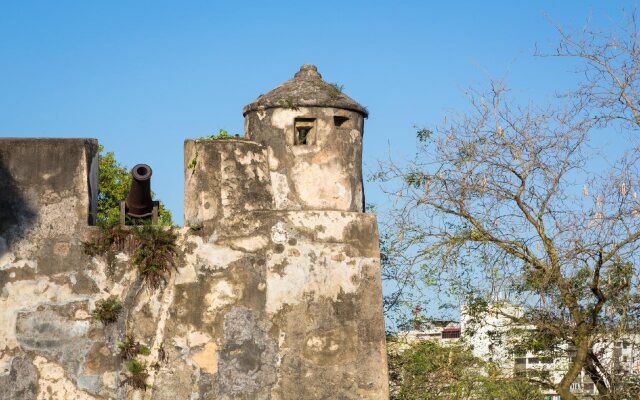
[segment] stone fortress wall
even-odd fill
[[[95,222],[97,191],[97,141],[92,139],[0,139],[0,399],[388,399],[388,393],[377,225],[374,215],[363,213],[361,154],[364,108],[325,84],[313,66],[306,66],[291,80],[245,107],[246,139],[185,141],[185,227],[178,229],[179,262],[166,285],[157,290],[144,285],[126,250],[109,257],[87,255],[82,244],[100,232]],[[125,375],[117,344],[129,335],[150,347],[151,353],[141,357],[150,366],[146,392],[121,385]],[[91,318],[97,301],[117,295],[124,307],[116,323],[104,324]],[[300,125],[307,137],[299,136]]]

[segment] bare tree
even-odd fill
[[[587,24],[582,30],[571,32],[557,25],[555,27],[560,37],[559,44],[554,52],[539,55],[574,58],[578,61],[577,72],[582,78],[579,88],[568,96],[576,101],[577,109],[585,112],[596,121],[602,124],[613,122],[621,122],[624,127],[636,130],[640,127],[640,46],[637,16],[633,11],[624,25],[613,31],[599,31],[592,28]]]
[[[409,254],[409,264],[438,275],[451,294],[461,296],[471,312],[481,316],[497,298],[515,307],[495,308],[516,327],[534,327],[528,334],[515,337],[514,347],[529,348],[535,345],[550,352],[566,350],[565,343],[575,349],[575,356],[559,382],[543,375],[532,377],[538,384],[555,388],[563,399],[575,399],[569,388],[581,371],[586,370],[602,395],[610,394],[615,380],[595,350],[598,343],[619,335],[637,332],[640,309],[638,290],[638,248],[640,244],[639,149],[631,148],[607,170],[596,164],[590,149],[590,133],[596,120],[584,117],[584,108],[518,106],[501,84],[494,82],[488,94],[470,93],[471,111],[454,117],[433,132],[423,129],[418,132],[419,145],[416,160],[403,166],[393,161],[382,162],[375,177],[382,182],[395,206],[388,216],[385,228],[393,249]],[[608,115],[624,115],[622,109]]]

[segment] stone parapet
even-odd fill
[[[35,258],[43,271],[58,272],[68,268],[64,260],[71,250],[69,244],[77,240],[77,233],[95,221],[97,202],[98,142],[94,139],[34,139],[0,138],[0,259],[6,254],[9,247],[13,247],[12,252],[19,258]],[[31,254],[34,250],[38,254]]]
[[[242,140],[203,140],[185,140],[185,162],[184,220],[186,226],[198,226],[216,221],[222,218],[231,218],[238,213],[254,210],[267,210],[273,208],[273,200],[271,192],[271,183],[266,158],[267,149],[258,143]]]

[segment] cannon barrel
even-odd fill
[[[136,164],[131,171],[132,178],[130,190],[125,201],[126,207],[126,214],[131,217],[140,218],[152,216],[153,213],[154,203],[151,196],[150,181],[152,173],[151,167],[146,164]]]

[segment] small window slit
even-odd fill
[[[314,144],[315,140],[315,118],[296,118],[294,122],[294,145],[307,145]]]
[[[349,119],[348,117],[340,116],[334,116],[334,126],[339,127],[340,127],[348,121]]]

